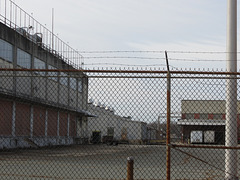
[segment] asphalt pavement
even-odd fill
[[[35,180],[40,179],[81,180],[85,179],[87,180],[112,179],[117,180],[126,179],[127,173],[127,157],[132,156],[134,159],[134,179],[139,180],[147,179],[150,180],[157,179],[159,180],[166,179],[166,147],[163,145],[120,145],[116,146],[98,145],[75,145],[77,146],[61,147],[57,147],[49,149],[20,149],[12,151],[0,152],[0,179],[12,180],[13,179],[31,179]],[[204,149],[172,148],[171,153],[171,179],[179,180],[198,179],[203,180],[224,179],[224,150],[214,149]]]

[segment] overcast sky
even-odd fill
[[[141,65],[145,68],[149,65],[156,65],[152,67],[166,68],[166,65],[164,53],[155,53],[151,52],[139,53],[83,53],[83,51],[163,51],[168,50],[169,63],[173,69],[205,68],[206,69],[226,68],[226,29],[226,18],[227,0],[40,0],[12,0],[42,24],[51,29],[52,9],[54,7],[54,33],[58,35],[63,41],[68,42],[70,46],[82,52],[84,59],[85,67],[94,68],[101,66],[107,67],[106,62],[111,67],[117,64],[132,65]],[[136,116],[139,121],[146,116],[157,119],[157,114],[162,112],[165,109],[150,111],[149,107],[165,107],[165,101],[164,96],[153,94],[166,91],[158,90],[153,91],[154,87],[160,88],[166,86],[154,86],[156,82],[146,81],[143,79],[135,82],[124,80],[128,82],[115,81],[116,85],[112,86],[111,81],[108,85],[105,81],[98,82],[90,81],[90,90],[89,97],[95,100],[106,104],[116,108],[119,114],[123,112],[127,115]],[[194,99],[201,98],[217,99],[220,92],[218,85],[223,88],[222,84],[205,81],[201,82],[193,79],[193,82],[185,81],[189,84],[184,85],[185,80],[179,83],[187,89],[178,88],[177,83],[172,87],[175,92],[175,106],[178,107],[176,103],[183,99]],[[94,56],[114,56],[143,57],[141,58],[86,58]],[[192,84],[203,89],[188,88]],[[200,52],[219,52],[217,53],[198,53]],[[141,91],[143,87],[148,87],[145,91]],[[160,101],[156,101],[155,96],[159,97]],[[102,92],[102,94],[95,93],[95,91]],[[163,84],[166,81],[157,81]],[[185,53],[187,52],[199,52],[197,53]],[[113,93],[111,87],[115,87]],[[128,93],[121,93],[126,90]],[[126,94],[128,97],[121,97]],[[179,109],[173,109],[174,112]],[[213,89],[217,91],[216,94]]]
[[[51,30],[51,24],[52,8],[54,8],[54,33],[59,35],[60,38],[71,45],[75,49],[82,51],[122,50],[135,51],[143,50],[172,51],[211,51],[225,52],[226,46],[226,8],[227,0],[43,0],[39,1],[25,0],[14,0],[19,6],[29,13],[33,13],[33,15],[40,23],[45,24]],[[214,63],[209,61],[200,63],[201,62],[181,61],[173,60],[170,64],[175,67],[180,68],[188,67],[213,68],[225,68],[225,62],[221,61]],[[169,58],[190,59],[194,60],[205,59],[217,59],[224,60],[226,55],[212,54],[178,54],[169,52]],[[121,59],[114,60],[108,59],[104,60],[90,59],[86,59],[84,63],[103,62],[118,62],[132,64],[164,64],[163,60],[153,60]],[[146,57],[156,57],[156,54],[147,54]],[[82,54],[88,58],[89,54]],[[130,54],[134,56],[140,56],[135,54]],[[164,57],[162,54],[157,57]]]

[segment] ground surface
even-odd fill
[[[91,179],[95,180],[102,179],[125,179],[127,172],[127,157],[131,155],[134,159],[134,179],[166,179],[165,173],[166,171],[166,147],[163,145],[121,145],[117,146],[97,145],[77,145],[79,146],[63,147],[59,147],[50,149],[32,150],[20,150],[5,152],[0,152],[0,179],[4,179],[8,180],[13,179],[57,179],[64,180]],[[179,150],[173,149],[171,151],[171,179],[181,180],[188,179],[204,179],[208,180],[215,179],[224,179],[224,150],[204,149],[188,149],[184,148]]]

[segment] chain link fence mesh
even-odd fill
[[[0,105],[0,142],[1,167],[0,172],[1,179],[127,179],[127,158],[132,157],[134,161],[133,179],[165,179],[169,177],[176,180],[199,179],[224,179],[228,173],[226,169],[225,151],[230,150],[239,153],[238,146],[234,147],[225,146],[226,104],[226,81],[229,77],[224,73],[179,72],[171,74],[171,105],[170,124],[167,124],[167,83],[166,72],[131,71],[122,73],[118,71],[89,71],[85,74],[81,71],[62,70],[42,70],[2,69],[0,78],[1,82],[0,89],[1,96]],[[236,118],[237,134],[235,141],[240,142],[239,123],[240,105],[238,101]],[[166,154],[166,139],[170,134],[170,154]],[[167,176],[167,160],[170,160],[170,176]],[[239,155],[235,162],[237,167],[239,163]],[[237,178],[239,173],[232,176]],[[237,76],[237,84],[239,80]]]

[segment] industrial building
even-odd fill
[[[219,144],[225,144],[225,114],[226,102],[223,100],[182,100],[181,105],[181,111],[182,117],[178,120],[177,124],[182,126],[182,141],[186,143],[190,143]],[[236,119],[238,126],[238,142],[240,135],[239,130],[240,118],[239,120],[240,110],[240,102],[238,102],[238,106],[237,119]]]
[[[119,115],[116,114],[113,108],[107,107],[98,103],[96,104],[92,102],[91,102],[89,103],[88,104],[88,111],[92,114],[96,115],[96,117],[89,117],[88,120],[88,129],[85,134],[86,137],[93,137],[94,133],[98,133],[100,142],[104,141],[104,137],[108,136],[112,136],[115,140],[119,141],[132,143],[137,144],[141,144],[145,142],[147,140],[148,136],[147,123],[140,121],[135,121],[130,117],[123,117]]]
[[[32,26],[20,27],[12,22],[5,19],[5,21],[0,21],[0,68],[2,68],[0,75],[0,142],[0,148],[35,147],[58,145],[65,145],[74,144],[81,131],[81,126],[91,114],[87,112],[88,86],[88,77],[83,73],[79,71],[71,71],[80,69],[60,52],[64,50],[72,52],[61,44],[61,48],[59,52],[54,49],[47,46],[44,42],[44,33],[30,33],[30,29],[37,29],[34,25],[40,27],[40,25],[34,22]],[[37,71],[37,69],[43,69],[49,71]]]

